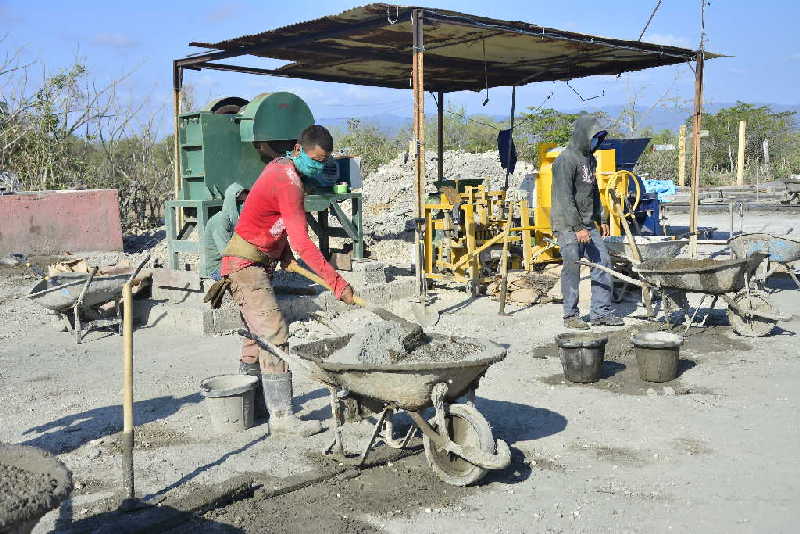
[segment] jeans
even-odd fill
[[[591,241],[587,243],[579,243],[573,231],[557,232],[557,238],[563,262],[563,269],[561,275],[561,288],[563,299],[563,311],[564,319],[579,315],[578,303],[579,299],[580,265],[574,262],[584,257],[592,262],[606,267],[610,267],[610,259],[604,242],[598,230],[590,229]],[[611,306],[613,283],[611,275],[598,269],[591,269],[591,300],[590,319],[595,320],[610,315],[613,311]]]

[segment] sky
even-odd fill
[[[230,1],[186,0],[121,2],[90,0],[0,0],[0,54],[16,53],[53,73],[80,60],[99,84],[128,75],[122,87],[123,98],[142,103],[168,128],[171,110],[171,60],[201,50],[187,46],[190,41],[211,42],[267,30],[339,12],[364,3],[352,0]],[[706,49],[731,56],[708,61],[705,73],[705,99],[707,103],[732,103],[736,100],[797,106],[800,102],[800,41],[797,37],[800,3],[795,0],[712,0],[706,11]],[[259,93],[280,90],[295,92],[307,101],[316,117],[328,119],[382,115],[411,116],[411,91],[407,91],[209,71],[187,72],[184,82],[192,86],[198,105],[220,96],[234,95],[249,98]],[[518,20],[565,30],[624,39],[637,39],[657,0],[562,0],[558,2],[531,0],[443,0],[416,4],[511,20]],[[517,110],[542,105],[566,111],[587,108],[599,109],[624,104],[634,98],[646,108],[668,96],[688,106],[692,99],[694,75],[686,64],[646,70],[617,77],[596,76],[574,80],[571,84],[583,98],[598,97],[586,103],[562,82],[531,84],[517,90]],[[700,36],[699,0],[663,0],[642,40],[696,49]],[[481,106],[485,95],[471,92],[449,93],[446,101],[465,108],[468,114],[508,115],[510,103],[510,88],[491,88],[489,104]],[[269,66],[264,59],[244,57],[240,63],[255,66]],[[433,111],[432,99],[425,103]]]

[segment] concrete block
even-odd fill
[[[113,251],[122,250],[122,237],[117,190],[65,190],[32,192],[0,196],[0,220],[4,221],[0,233],[0,255],[16,252],[42,255],[59,254],[68,252]]]
[[[380,284],[386,284],[387,280],[385,272],[385,264],[374,260],[353,260],[352,267],[352,272],[347,275],[346,278],[350,284],[357,288]]]
[[[163,268],[156,268],[151,270],[152,274],[153,286],[199,291],[203,290],[201,278],[198,272],[194,271],[186,271]]]

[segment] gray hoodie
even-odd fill
[[[576,232],[583,229],[593,229],[595,223],[601,223],[601,205],[595,172],[596,162],[591,149],[591,140],[597,129],[596,118],[583,113],[576,121],[570,142],[553,163],[552,170],[551,203],[551,224],[554,232]]]
[[[203,239],[203,246],[206,260],[205,269],[201,274],[208,277],[214,272],[219,270],[223,251],[231,238],[239,218],[240,212],[237,203],[237,196],[245,189],[240,184],[234,183],[226,188],[221,211],[210,218],[206,226]]]

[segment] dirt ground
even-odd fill
[[[452,290],[438,290],[436,306],[443,315],[432,332],[489,338],[508,347],[508,358],[490,368],[478,391],[477,407],[491,424],[495,436],[510,444],[513,464],[505,470],[491,473],[477,487],[457,488],[439,482],[420,454],[268,499],[262,493],[201,514],[188,514],[174,532],[690,532],[795,532],[800,515],[800,432],[797,387],[800,375],[795,336],[800,329],[800,294],[786,277],[775,277],[770,284],[772,303],[794,317],[763,338],[742,338],[731,332],[723,310],[710,313],[704,327],[691,328],[681,352],[680,377],[666,384],[642,383],[626,340],[634,329],[653,328],[639,318],[644,310],[632,299],[617,306],[627,323],[625,329],[606,329],[611,335],[601,381],[584,385],[565,383],[553,337],[562,331],[560,304],[508,309],[510,316],[497,316],[497,302]],[[104,512],[105,503],[120,487],[120,451],[114,438],[121,428],[121,340],[107,332],[92,332],[81,346],[49,325],[49,318],[21,297],[32,280],[19,268],[3,268],[0,279],[0,441],[36,445],[56,454],[72,471],[77,486],[72,499],[44,518],[34,532],[67,531]],[[200,337],[161,328],[140,328],[136,334],[136,490],[150,505],[168,509],[186,495],[200,495],[214,484],[251,472],[276,480],[319,469],[329,461],[319,454],[330,438],[328,432],[302,441],[265,433],[264,424],[236,435],[216,436],[211,431],[198,386],[201,378],[235,371],[239,342],[235,336]],[[302,418],[329,418],[326,390],[295,373]],[[755,214],[746,220],[746,230],[784,232],[791,223],[800,231],[800,218],[776,219]],[[369,312],[354,311],[328,318],[335,328],[350,333],[363,324]],[[346,427],[347,450],[355,453],[371,428],[365,423]],[[409,303],[399,302],[390,309],[411,319]]]

